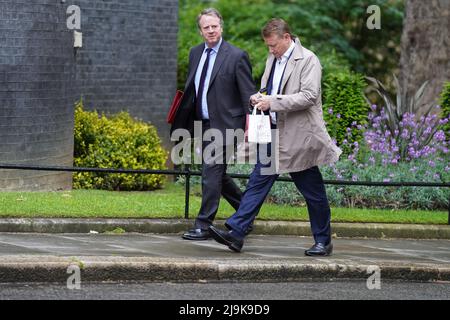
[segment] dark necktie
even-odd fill
[[[273,81],[275,68],[277,59],[274,59],[269,76],[266,86],[266,93],[267,95],[271,95],[272,94],[273,86]],[[268,115],[271,113],[268,111],[264,111],[265,116],[266,115]]]
[[[198,92],[197,91],[196,108],[196,112],[197,118],[201,120],[202,118],[202,100],[205,81],[209,63],[211,48],[207,48],[206,51],[206,59],[204,63],[200,78]]]

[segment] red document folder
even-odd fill
[[[174,120],[176,113],[178,109],[183,96],[183,92],[179,90],[177,90],[169,110],[169,112],[166,119],[169,124],[172,124]]]

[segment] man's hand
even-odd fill
[[[260,95],[262,96],[258,99],[256,104],[254,104],[255,107],[262,111],[266,111],[270,109],[270,101],[269,97],[262,95]]]
[[[263,96],[262,94],[258,92],[259,93],[253,94],[250,98],[250,102],[252,106],[255,106]]]

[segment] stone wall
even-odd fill
[[[65,23],[65,7],[57,1],[11,1],[0,1],[0,162],[16,164],[45,165],[72,165],[73,157],[73,103],[75,95],[75,74],[72,41],[72,35],[67,29]],[[71,187],[71,173],[0,170],[0,190],[41,190],[66,189]]]
[[[176,88],[177,56],[178,0],[76,0],[70,1],[58,0],[0,0],[0,163],[71,166],[73,162],[73,105],[82,96],[86,109],[96,109],[101,112],[114,113],[124,110],[128,111],[134,116],[155,125],[166,146],[169,144],[168,129],[165,118]],[[71,173],[0,170],[0,190],[52,190],[71,188]],[[83,37],[83,47],[75,51],[73,47],[73,31],[67,29],[66,20],[70,15],[66,11],[71,4],[81,8],[81,30]]]
[[[168,133],[169,128],[165,121],[168,109],[176,90],[177,56],[178,0],[117,0],[103,1],[79,0],[72,2],[81,8],[81,30],[83,34],[83,48],[77,53],[77,77],[80,87],[79,92],[84,98],[86,108],[113,113],[126,109],[134,116],[154,124],[167,146],[169,140]]]

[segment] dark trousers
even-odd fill
[[[322,176],[318,167],[316,166],[302,171],[289,173],[291,176],[297,188],[306,200],[311,227],[315,242],[319,242],[327,244],[331,243],[331,230],[330,223],[331,213]],[[254,220],[259,212],[262,205],[272,186],[279,175],[278,174],[268,175],[261,175],[261,168],[266,167],[270,167],[270,164],[261,164],[258,152],[258,160],[253,171],[250,176],[248,184],[242,198],[240,206],[236,213],[229,218],[226,222],[227,227],[232,229],[237,237],[243,239],[245,236],[245,231]],[[271,146],[267,145],[269,156]],[[266,147],[266,145],[259,145],[258,147]]]
[[[226,153],[225,146],[222,149],[222,154],[216,154],[215,158],[223,157],[222,163],[206,163],[202,160],[202,200],[200,209],[197,217],[195,221],[195,228],[206,229],[212,224],[218,210],[220,198],[222,196],[226,199],[235,210],[238,210],[242,196],[242,192],[230,176],[226,175],[227,166],[225,157]],[[203,127],[203,132],[210,128],[209,121],[204,120],[202,125]],[[203,151],[212,142],[203,142],[202,147]]]

